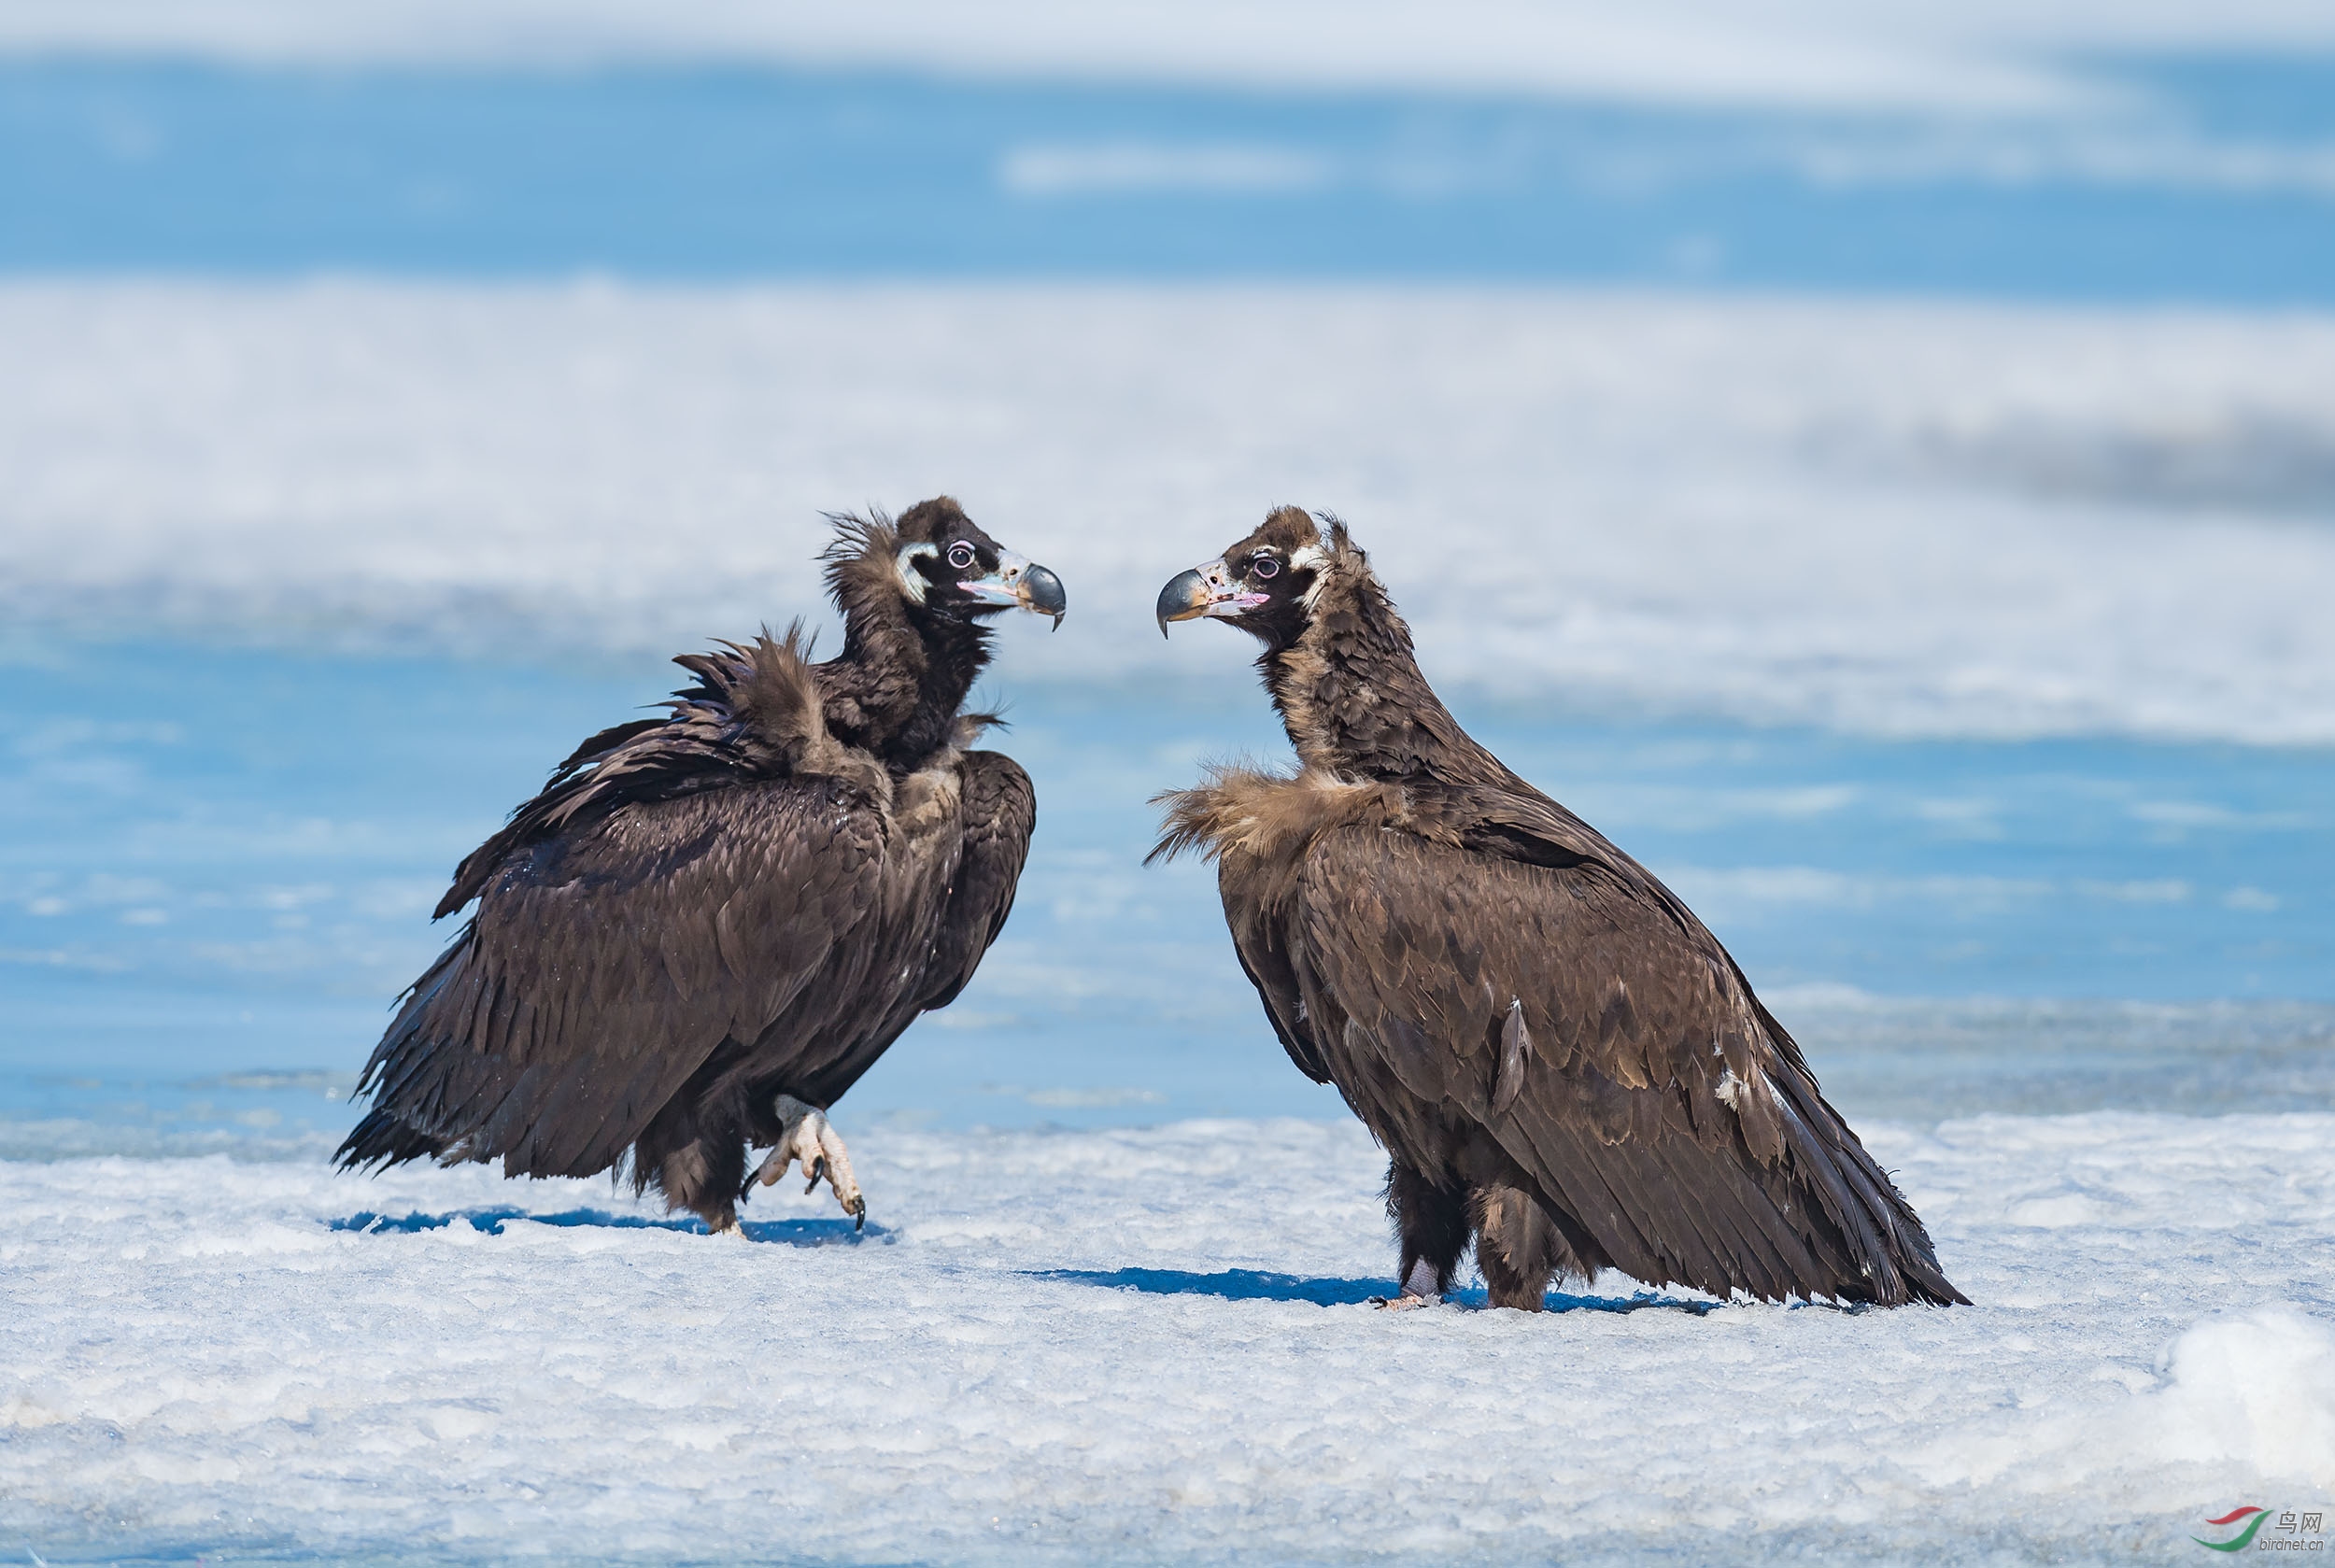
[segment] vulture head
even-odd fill
[[[971,621],[1014,608],[1050,616],[1057,629],[1068,606],[1064,587],[1054,572],[1004,547],[969,518],[955,500],[943,495],[913,505],[896,519],[893,565],[900,589],[912,606],[930,615],[960,621]]]
[[[1314,518],[1296,506],[1283,506],[1273,511],[1260,527],[1224,551],[1222,557],[1179,574],[1164,586],[1155,609],[1163,637],[1168,622],[1205,617],[1233,621],[1277,651],[1293,645],[1311,619],[1327,571],[1352,549],[1343,525],[1331,520],[1326,536]]]

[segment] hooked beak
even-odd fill
[[[1156,618],[1164,638],[1169,622],[1202,617],[1233,619],[1267,601],[1267,596],[1244,589],[1221,558],[1179,574],[1165,586],[1156,603]]]
[[[966,581],[961,586],[979,600],[1002,608],[1016,607],[1051,617],[1056,630],[1067,611],[1067,597],[1059,578],[1048,569],[1012,552],[1001,553],[997,570],[982,578]]]

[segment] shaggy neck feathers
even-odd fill
[[[1270,647],[1260,660],[1269,692],[1299,760],[1294,775],[1232,767],[1211,769],[1201,786],[1153,798],[1165,810],[1164,830],[1151,859],[1196,851],[1212,859],[1231,856],[1271,869],[1259,895],[1270,905],[1288,893],[1301,850],[1319,833],[1351,826],[1397,827],[1443,843],[1459,841],[1433,812],[1419,813],[1407,786],[1435,784],[1531,790],[1461,728],[1419,671],[1408,631],[1361,553],[1335,524],[1326,549],[1316,563],[1307,620],[1293,642]]]
[[[883,521],[838,518],[839,538],[828,553],[829,591],[845,621],[844,645],[837,657],[816,666],[828,727],[841,740],[876,755],[895,772],[911,771],[952,740],[959,711],[990,655],[984,629],[911,601],[900,584],[898,533]]]
[[[1409,825],[1400,788],[1385,784],[1351,782],[1315,769],[1302,769],[1295,777],[1244,767],[1219,766],[1207,769],[1201,786],[1154,797],[1165,812],[1162,836],[1147,856],[1147,863],[1196,850],[1211,861],[1230,855],[1291,867],[1295,856],[1316,834],[1337,826]]]
[[[1268,690],[1303,767],[1340,776],[1390,782],[1507,783],[1514,776],[1464,731],[1433,691],[1418,667],[1408,629],[1367,563],[1367,557],[1334,524],[1311,591],[1310,613],[1293,643],[1271,649],[1259,660]]]

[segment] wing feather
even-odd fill
[[[888,830],[881,809],[845,782],[814,774],[631,803],[507,861],[485,884],[477,915],[413,992],[368,1065],[362,1085],[375,1108],[343,1151],[347,1164],[391,1156],[402,1139],[421,1136],[449,1157],[502,1158],[511,1173],[587,1175],[613,1164],[663,1104],[728,1038],[751,1042],[779,1016],[871,908]]]
[[[811,1078],[805,1093],[827,1104],[849,1089],[921,1013],[949,1005],[968,984],[1010,916],[1036,820],[1035,789],[1024,769],[1001,754],[975,751],[959,758],[958,790],[961,828],[955,869],[933,939],[913,981],[877,1025],[864,1032],[847,1052]]]
[[[948,1006],[969,981],[1010,916],[1036,821],[1035,789],[1026,772],[1010,758],[998,753],[970,752],[961,761],[962,856],[941,932],[916,998],[920,1011]]]
[[[1342,1087],[1386,1083],[1471,1116],[1630,1274],[1713,1291],[1885,1300],[1956,1300],[1910,1208],[1816,1089],[1796,1048],[1756,1002],[1726,953],[1659,882],[1557,809],[1499,797],[1489,812],[1482,799],[1435,801],[1436,836],[1351,826],[1319,833],[1303,855],[1286,923],[1296,965],[1352,1019],[1331,1066]],[[1404,1113],[1381,1105],[1373,1127],[1400,1138]]]

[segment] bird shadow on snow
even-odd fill
[[[328,1222],[331,1230],[372,1235],[414,1234],[445,1228],[458,1222],[466,1222],[474,1231],[500,1236],[507,1221],[519,1221],[559,1227],[601,1227],[622,1229],[657,1229],[700,1235],[707,1234],[703,1222],[695,1219],[658,1219],[581,1208],[554,1213],[536,1213],[511,1205],[432,1214],[414,1210],[401,1217],[366,1211]],[[890,1231],[872,1222],[860,1232],[850,1221],[839,1218],[743,1222],[740,1228],[749,1241],[803,1247],[820,1247],[889,1241]]]
[[[1386,1300],[1396,1289],[1388,1282],[1323,1278],[1303,1278],[1239,1268],[1206,1274],[1177,1270],[1127,1267],[1114,1270],[1031,1270],[1030,1277],[1047,1280],[1159,1294],[1200,1294],[1236,1301],[1294,1301],[1323,1306],[1360,1305]],[[1648,1309],[1681,1310],[1699,1317],[1723,1304],[1641,1293],[1628,1297],[1581,1296],[1554,1291],[1546,1297],[1545,1309],[1550,1312],[1586,1311],[1625,1313]],[[1487,1293],[1480,1289],[1453,1292],[1447,1301],[1455,1306],[1482,1307],[1488,1305]]]

